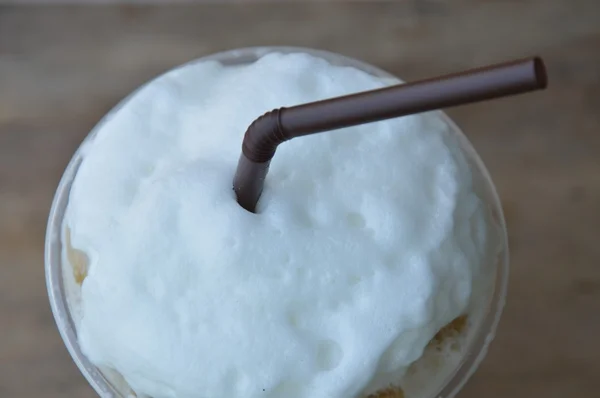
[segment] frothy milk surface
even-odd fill
[[[117,370],[137,393],[156,398],[352,398],[400,383],[410,365],[422,356],[429,341],[442,327],[466,312],[477,298],[477,281],[492,267],[499,247],[497,230],[456,136],[436,113],[401,118],[292,140],[280,146],[273,160],[256,215],[243,210],[236,202],[231,184],[246,127],[258,116],[272,109],[382,87],[388,83],[354,68],[339,67],[305,54],[270,54],[247,66],[225,67],[216,62],[199,62],[171,71],[145,86],[100,127],[94,140],[85,148],[83,161],[72,186],[66,219],[72,246],[86,254],[90,267],[82,286],[78,332],[81,349],[94,364]]]

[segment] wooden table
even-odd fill
[[[600,395],[600,90],[600,3],[594,0],[531,0],[523,1],[434,0],[351,4],[322,2],[306,4],[121,7],[94,8],[76,7],[0,7],[0,397],[94,397],[63,346],[48,307],[43,272],[43,241],[48,210],[58,180],[73,151],[97,120],[134,87],[172,66],[215,51],[242,46],[284,44],[324,48],[367,60],[409,80],[520,56],[542,54],[548,63],[551,87],[545,92],[452,110],[449,114],[462,126],[488,166],[503,200],[510,231],[512,266],[508,304],[497,337],[484,364],[459,396],[467,398],[596,397]]]

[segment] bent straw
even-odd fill
[[[248,128],[243,139],[242,150],[234,179],[233,186],[239,204],[250,212],[254,212],[262,191],[271,160],[279,144],[296,137],[444,108],[508,96],[546,88],[547,84],[547,76],[543,61],[539,57],[534,57],[470,70],[443,76],[325,100],[271,111],[256,119]]]

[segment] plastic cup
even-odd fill
[[[134,92],[109,112],[86,137],[70,161],[60,181],[50,210],[45,243],[45,273],[50,304],[61,336],[72,358],[84,376],[93,388],[102,398],[128,398],[131,392],[124,383],[117,383],[114,378],[101,371],[84,356],[79,347],[75,325],[69,307],[63,279],[66,272],[72,272],[69,264],[63,263],[62,257],[63,243],[62,234],[63,220],[68,203],[71,186],[82,160],[82,148],[93,141],[97,131],[107,118],[127,102]],[[457,137],[479,183],[482,187],[485,198],[502,230],[502,248],[496,266],[494,280],[487,304],[481,303],[485,308],[485,314],[472,333],[464,352],[462,360],[441,385],[439,391],[430,398],[452,398],[457,394],[485,357],[489,345],[493,339],[505,301],[508,281],[509,259],[505,223],[499,199],[492,181],[483,163],[472,146],[455,123],[442,112],[437,113],[447,123],[451,130]],[[275,52],[284,53],[303,52],[325,59],[335,65],[354,67],[372,75],[388,79],[392,83],[402,82],[398,78],[372,65],[335,53],[312,49],[292,47],[254,47],[232,50],[211,55],[192,61],[192,63],[208,60],[215,60],[225,65],[238,65],[249,64],[268,53]]]

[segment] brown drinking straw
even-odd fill
[[[233,184],[238,203],[248,211],[253,212],[263,189],[270,162],[279,144],[296,137],[368,123],[444,108],[472,103],[546,88],[547,78],[544,63],[540,58],[536,57],[466,71],[458,73],[325,100],[271,111],[258,118],[248,127],[243,140],[242,149]]]

